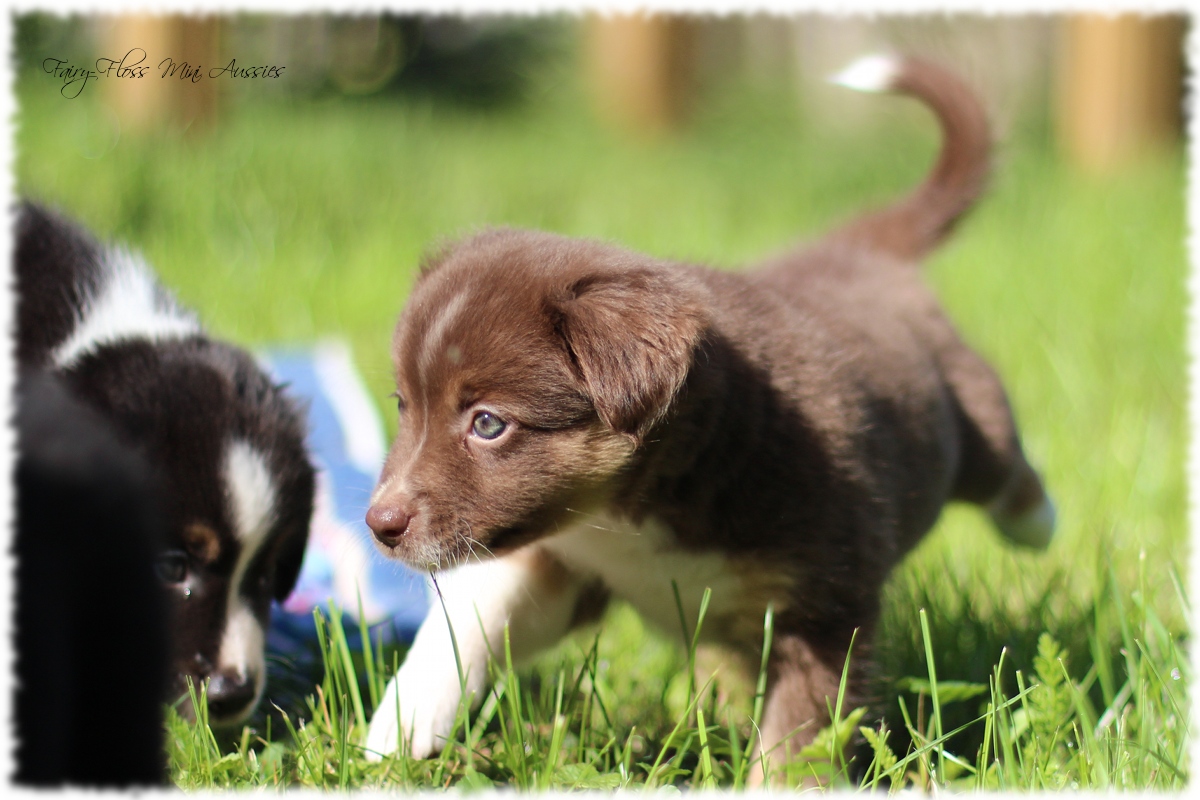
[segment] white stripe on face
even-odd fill
[[[217,666],[218,671],[232,670],[241,678],[252,679],[255,688],[254,699],[247,707],[256,705],[265,685],[265,632],[250,608],[239,599],[228,611],[218,653]]]
[[[373,504],[377,502],[384,496],[397,478],[393,475],[382,479],[377,485],[370,498],[370,503]]]
[[[147,339],[153,341],[184,337],[200,333],[201,329],[195,318],[175,305],[158,286],[149,268],[141,258],[123,249],[113,249],[103,253],[101,265],[101,284],[97,293],[86,301],[72,335],[54,351],[53,360],[59,368],[68,368],[85,355],[104,345],[130,339]]]
[[[227,446],[223,474],[227,497],[229,501],[235,535],[243,545],[243,553],[256,550],[268,532],[274,516],[275,504],[275,489],[264,456],[243,440],[234,440]]]
[[[446,351],[447,347],[444,341],[451,326],[466,305],[469,289],[463,289],[442,307],[438,316],[428,328],[424,337],[418,365],[422,385],[428,385],[427,373],[434,365],[438,357]]]
[[[217,660],[218,670],[233,670],[241,677],[251,676],[260,692],[265,675],[263,650],[265,635],[261,625],[239,591],[247,571],[268,537],[275,517],[276,490],[264,457],[244,440],[233,440],[227,447],[222,475],[235,536],[240,544],[240,551],[230,580],[225,625]]]

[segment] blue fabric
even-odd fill
[[[347,633],[357,637],[360,596],[366,623],[382,633],[385,639],[409,643],[429,607],[425,576],[379,554],[363,519],[378,475],[378,463],[370,471],[350,456],[346,426],[350,421],[342,418],[331,392],[357,392],[357,413],[376,413],[373,404],[367,399],[344,346],[322,350],[282,350],[265,353],[259,357],[276,381],[287,384],[289,393],[306,406],[309,430],[307,443],[318,470],[318,497],[309,544],[294,593],[280,606],[273,607],[267,650],[283,653],[307,647],[315,637],[311,610],[321,606],[328,616],[329,602],[338,603],[347,618]],[[336,366],[355,378],[331,383],[328,370],[318,369],[319,358],[341,360]],[[381,430],[376,418],[366,430]],[[383,454],[383,441],[373,443]]]

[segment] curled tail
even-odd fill
[[[986,114],[973,92],[957,77],[944,68],[920,59],[908,57],[868,56],[854,63],[830,81],[861,91],[903,93],[923,101],[935,114],[942,129],[943,143],[937,162],[924,182],[911,193],[889,207],[867,214],[835,232],[834,237],[908,260],[917,260],[938,245],[958,220],[974,203],[985,187],[990,165],[991,138]]]

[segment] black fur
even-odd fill
[[[227,485],[222,476],[223,453],[234,439],[247,443],[264,460],[276,493],[275,514],[269,532],[238,590],[265,632],[271,600],[286,598],[297,580],[312,514],[315,477],[304,444],[304,419],[295,404],[242,349],[209,338],[196,323],[193,332],[154,338],[135,334],[100,343],[67,360],[55,358],[57,349],[69,338],[110,275],[114,256],[79,226],[36,205],[25,202],[19,210],[17,229],[18,359],[22,366],[52,369],[74,395],[100,414],[118,437],[146,459],[164,488],[163,516],[168,538],[160,553],[160,571],[170,579],[173,664],[170,700],[185,695],[189,677],[197,686],[209,678],[209,714],[216,723],[236,723],[249,714],[261,686],[217,667],[217,658],[227,614],[228,586],[241,551]],[[153,306],[177,320],[195,322],[161,287],[154,283]],[[185,579],[177,582],[169,573],[185,564]]]
[[[104,786],[153,785],[165,782],[161,699],[166,690],[169,651],[166,595],[153,570],[154,559],[165,543],[161,489],[143,458],[117,440],[101,416],[70,396],[60,380],[41,371],[22,376],[18,390],[17,532],[14,545],[17,559],[16,660],[16,781],[41,786],[69,783]]]

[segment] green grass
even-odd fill
[[[888,735],[846,707],[805,770],[844,784],[840,742],[866,741],[852,753],[871,784],[962,788],[1182,788],[1189,773],[1185,591],[1185,272],[1182,157],[1170,153],[1103,180],[1074,172],[1035,134],[1023,134],[1004,144],[991,193],[928,266],[927,275],[966,337],[993,362],[1009,387],[1031,459],[1042,468],[1061,515],[1057,539],[1044,555],[1006,547],[975,509],[954,506],[889,582],[877,648],[876,703]],[[731,265],[768,253],[909,187],[922,175],[936,145],[931,125],[896,101],[880,99],[880,126],[850,133],[799,121],[770,97],[718,97],[693,128],[676,139],[640,144],[616,139],[594,125],[570,84],[549,88],[524,110],[484,115],[414,101],[241,99],[210,138],[112,136],[96,94],[66,102],[34,73],[20,79],[16,171],[19,190],[62,205],[97,230],[139,246],[217,334],[251,345],[347,337],[392,432],[387,342],[423,250],[433,242],[487,224],[513,224],[614,240],[653,254]],[[498,667],[483,706],[463,710],[458,738],[436,760],[366,763],[357,748],[394,654],[349,652],[335,619],[327,625],[326,673],[302,700],[244,730],[213,738],[205,726],[170,719],[172,772],[183,788],[270,786],[372,787],[506,784],[517,787],[742,786],[749,776],[755,679],[724,669],[710,682],[711,657],[680,646],[681,632],[649,632],[628,608],[620,607],[525,671]]]
[[[1042,790],[1125,788],[1179,789],[1186,785],[1187,659],[1159,618],[1143,604],[1126,610],[1118,606],[1101,612],[1118,616],[1125,673],[1119,690],[1103,689],[1104,705],[1092,701],[1092,687],[1105,679],[1095,665],[1076,678],[1069,655],[1050,633],[1041,632],[1030,666],[1010,676],[1012,664],[1005,653],[982,684],[939,679],[934,669],[904,682],[916,701],[899,700],[903,724],[899,737],[886,721],[869,727],[868,708],[844,708],[840,694],[831,710],[834,720],[787,770],[753,758],[755,721],[761,716],[761,694],[746,708],[723,699],[717,674],[694,681],[677,652],[671,669],[645,670],[646,664],[612,664],[624,650],[604,642],[607,630],[543,660],[530,672],[518,673],[508,657],[491,665],[491,685],[477,711],[463,703],[452,737],[438,757],[417,761],[401,755],[370,764],[360,755],[369,698],[380,697],[387,674],[379,651],[358,670],[339,616],[314,615],[322,637],[325,671],[304,709],[293,717],[281,711],[282,724],[274,737],[243,728],[238,739],[222,747],[204,722],[188,724],[171,711],[168,720],[171,771],[181,788],[310,787],[328,789],[510,786],[522,790],[652,788],[668,785],[697,788],[742,788],[757,770],[797,785],[812,777],[831,787]],[[970,753],[951,747],[956,732],[975,728],[982,730],[982,744]],[[618,636],[645,635],[624,609],[609,619]],[[621,690],[632,673],[653,693],[640,704]],[[918,628],[930,665],[935,645],[923,609]],[[947,712],[952,705],[972,707],[965,721],[952,727]],[[867,745],[857,750],[863,769],[850,762],[851,740],[858,735]],[[697,657],[694,636],[683,660],[691,662]],[[617,678],[614,670],[630,667],[643,669]],[[758,692],[764,684],[765,668],[759,673]],[[771,635],[769,613],[763,635]],[[703,624],[703,606],[694,631]]]

